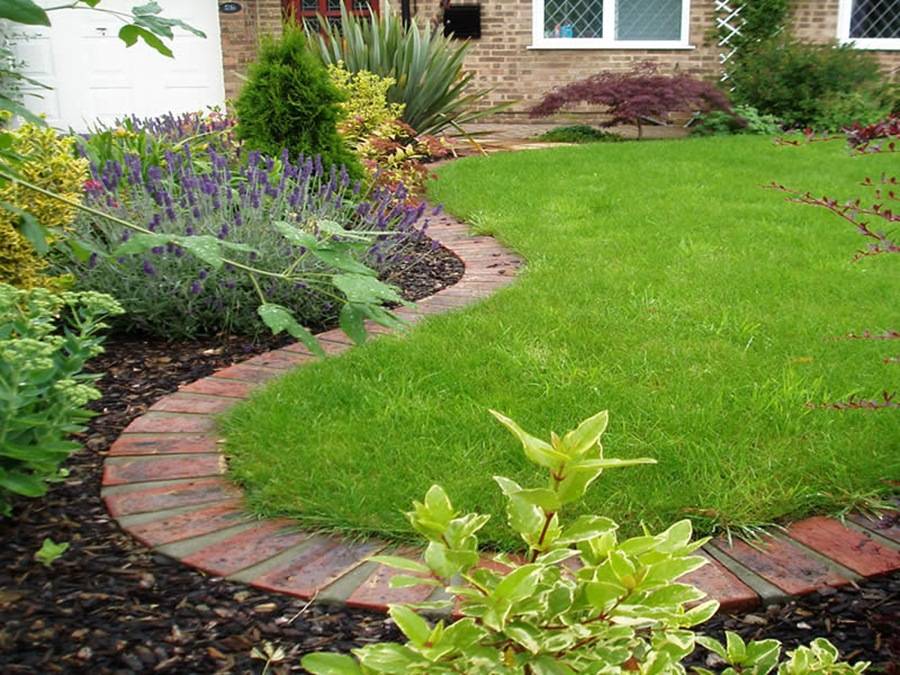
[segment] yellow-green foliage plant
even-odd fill
[[[46,282],[42,276],[45,265],[40,255],[16,227],[24,212],[30,215],[47,230],[51,238],[62,236],[67,226],[74,220],[76,207],[53,197],[47,196],[12,181],[0,182],[0,202],[7,206],[0,210],[0,282],[23,288],[30,288]],[[55,193],[72,203],[81,203],[83,184],[88,178],[88,160],[75,157],[75,138],[59,136],[53,129],[32,124],[26,124],[8,134],[12,139],[11,150],[20,158],[16,165],[16,172],[23,180]]]
[[[542,468],[547,480],[541,487],[524,487],[504,477],[494,477],[507,500],[508,525],[521,536],[527,552],[524,559],[501,554],[485,565],[476,536],[490,516],[457,511],[442,488],[435,484],[407,516],[413,528],[428,541],[421,561],[391,556],[376,556],[371,559],[403,571],[391,579],[392,588],[425,585],[444,590],[443,599],[408,605],[391,605],[390,616],[409,641],[368,645],[353,650],[353,656],[322,653],[311,654],[302,659],[303,667],[316,675],[363,675],[371,673],[399,673],[491,675],[564,675],[578,673],[604,674],[679,675],[687,672],[683,662],[699,644],[718,655],[726,663],[725,674],[767,675],[777,668],[779,675],[807,673],[850,675],[863,672],[869,663],[841,664],[836,648],[822,638],[781,658],[781,646],[775,639],[745,643],[736,633],[727,633],[725,645],[691,630],[714,615],[719,605],[698,588],[678,580],[708,562],[695,553],[708,539],[693,540],[691,522],[683,519],[660,533],[620,539],[614,520],[589,514],[566,520],[562,516],[606,470],[654,462],[649,459],[605,458],[600,440],[609,419],[605,410],[585,420],[575,429],[561,436],[552,433],[549,442],[527,433],[512,420],[494,411],[494,416],[518,438],[529,461]],[[432,625],[412,608],[459,612],[460,618],[449,624],[443,620]],[[703,675],[713,675],[705,669],[694,669]]]
[[[339,131],[359,158],[373,183],[395,189],[402,185],[409,199],[415,202],[424,192],[424,184],[431,175],[421,160],[446,156],[452,150],[445,140],[431,136],[418,136],[415,130],[403,121],[404,103],[391,103],[388,99],[388,92],[395,82],[392,77],[382,77],[368,71],[352,73],[345,69],[342,62],[328,66],[329,75],[334,85],[346,99],[339,104],[345,116],[339,124]]]

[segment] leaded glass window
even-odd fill
[[[850,18],[849,39],[895,39],[900,38],[900,0],[853,0]]]
[[[601,38],[603,34],[603,0],[544,0],[544,38]]]

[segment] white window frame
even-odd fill
[[[532,0],[532,43],[528,49],[608,49],[643,50],[656,49],[663,50],[694,49],[689,40],[691,0],[683,0],[682,5],[681,30],[681,40],[623,40],[618,42],[615,38],[616,0],[603,0],[603,38],[544,38],[545,0]]]
[[[838,40],[843,44],[849,44],[859,49],[870,50],[900,50],[900,38],[850,38],[850,31],[851,18],[854,0],[840,0],[839,6],[838,23]]]

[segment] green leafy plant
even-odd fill
[[[537,139],[541,141],[563,143],[574,143],[578,144],[600,142],[621,142],[627,140],[620,135],[604,131],[588,125],[580,124],[575,125],[560,126],[540,134]]]
[[[328,65],[328,72],[335,85],[346,99],[341,104],[345,117],[339,125],[339,130],[353,148],[367,172],[372,184],[403,192],[406,201],[417,202],[424,194],[426,181],[432,176],[422,160],[442,158],[453,152],[446,139],[425,135],[417,135],[414,129],[401,120],[404,104],[390,103],[387,99],[387,92],[394,83],[393,78],[383,78],[367,71],[351,73],[340,65]]]
[[[352,73],[366,71],[395,81],[387,93],[390,102],[404,105],[402,120],[420,134],[434,134],[451,127],[461,131],[465,124],[476,121],[507,107],[484,105],[489,90],[477,90],[472,87],[473,73],[463,71],[463,62],[469,46],[467,42],[454,42],[440,30],[428,24],[422,26],[415,22],[404,25],[402,18],[392,11],[386,1],[377,15],[371,18],[353,15],[341,2],[342,19],[339,25],[331,25],[322,17],[318,32],[310,27],[306,28],[311,51],[325,65],[341,64]]]
[[[749,134],[772,135],[779,133],[781,128],[776,118],[772,115],[761,114],[754,106],[741,105],[734,107],[732,113],[721,111],[712,111],[695,115],[691,129],[691,134],[701,136],[739,134],[745,133]]]
[[[35,552],[34,559],[47,567],[51,566],[53,562],[60,558],[71,545],[67,542],[56,543],[50,538],[45,537],[39,550]]]
[[[46,263],[42,256],[48,249],[39,243],[67,236],[65,228],[74,220],[76,207],[40,193],[36,193],[16,181],[0,182],[0,202],[6,205],[0,211],[0,282],[22,287],[29,287],[48,282],[42,274]],[[73,204],[80,204],[83,185],[88,176],[88,161],[74,157],[75,140],[58,136],[54,130],[41,125],[25,124],[7,134],[11,144],[10,148],[18,157],[18,177],[64,197]],[[42,231],[35,232],[28,229],[34,223],[40,223]],[[19,222],[24,214],[28,218],[20,226]]]
[[[730,81],[733,87],[733,96],[736,102],[753,106],[763,113],[773,115],[792,127],[815,127],[829,99],[854,93],[868,92],[875,96],[880,96],[881,76],[878,63],[873,55],[845,45],[815,44],[798,41],[784,35],[779,35],[765,41],[746,46],[731,69]]]
[[[247,80],[235,104],[238,121],[235,132],[247,147],[275,157],[286,149],[291,157],[320,155],[325,165],[345,165],[353,177],[362,176],[361,167],[336,128],[342,114],[339,105],[343,98],[330,79],[326,70],[307,50],[303,29],[291,23],[285,25],[282,38],[265,38],[261,46],[258,61],[250,67]]]
[[[705,558],[694,553],[707,539],[693,541],[690,521],[682,520],[663,532],[619,540],[616,523],[608,518],[586,514],[565,523],[561,517],[564,508],[578,501],[605,470],[650,463],[654,460],[605,458],[600,440],[609,419],[606,412],[597,413],[561,437],[552,432],[549,442],[529,434],[510,418],[492,411],[496,418],[520,440],[527,458],[548,473],[544,487],[525,488],[506,478],[494,477],[507,499],[508,524],[522,539],[528,551],[524,558],[500,554],[487,561],[479,552],[477,534],[490,517],[475,513],[459,514],[441,487],[434,485],[407,516],[412,525],[428,542],[421,561],[392,556],[376,556],[371,559],[403,571],[391,580],[392,587],[427,585],[445,589],[447,599],[390,607],[390,615],[409,642],[374,644],[353,650],[353,656],[313,653],[302,660],[303,667],[317,675],[344,675],[370,673],[460,673],[509,674],[622,673],[631,671],[649,675],[686,672],[680,662],[693,652],[699,637],[690,629],[708,619],[719,609],[717,601],[705,599],[705,592],[677,580],[707,563]],[[701,641],[732,666],[732,672],[768,674],[777,664],[781,648],[773,640],[744,644],[736,634],[728,634],[726,648],[711,640]],[[781,666],[787,675],[806,663],[836,663],[836,655],[829,644],[823,640]],[[432,625],[412,608],[447,611],[455,607],[461,618],[450,624],[443,620]],[[857,664],[851,672],[862,672],[868,664]]]
[[[104,319],[121,313],[121,307],[109,296],[91,292],[55,294],[43,288],[24,290],[0,283],[0,514],[10,515],[10,494],[36,498],[46,493],[47,482],[61,477],[60,465],[79,445],[65,437],[82,429],[82,425],[91,415],[84,406],[101,395],[91,384],[99,376],[82,373],[84,362],[102,351],[100,333],[105,326]]]

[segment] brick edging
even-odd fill
[[[226,466],[213,418],[249,396],[254,388],[315,358],[304,346],[294,344],[253,357],[185,386],[156,402],[146,414],[133,420],[114,443],[104,464],[101,495],[109,512],[127,532],[147,546],[212,575],[227,577],[261,589],[381,611],[391,603],[423,601],[433,593],[431,586],[391,589],[388,581],[397,572],[366,559],[389,545],[380,541],[352,542],[337,536],[302,532],[288,519],[257,520],[244,511],[241,490],[225,478]],[[711,563],[686,578],[722,603],[723,608],[743,608],[900,569],[900,526],[895,513],[877,522],[854,515],[846,526],[831,518],[811,518],[792,525],[782,534],[756,548],[740,542],[713,541],[702,550]],[[460,282],[397,312],[411,322],[473,303],[512,282],[522,261],[490,237],[469,235],[466,225],[446,215],[432,218],[429,234],[461,258],[466,268]],[[353,345],[338,329],[317,335],[328,356],[339,355]],[[391,331],[371,323],[372,338]],[[414,549],[401,549],[400,554],[416,554]]]

